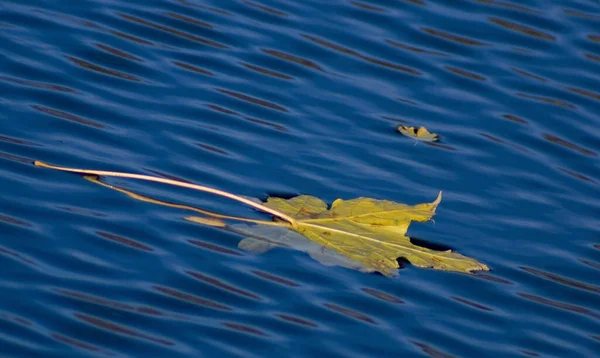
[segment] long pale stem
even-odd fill
[[[232,220],[253,223],[271,226],[287,226],[288,224],[283,222],[279,222],[259,220],[252,219],[235,216],[221,214],[195,207],[183,204],[178,204],[156,199],[113,185],[105,183],[99,180],[97,176],[86,175],[84,178],[89,181],[105,187],[122,193],[134,199],[150,203],[164,206],[193,211],[215,218]]]
[[[192,189],[209,193],[228,198],[245,204],[259,210],[270,214],[289,222],[292,227],[297,228],[297,223],[295,219],[283,213],[252,201],[243,197],[217,189],[199,185],[183,182],[175,180],[145,175],[121,172],[104,171],[72,168],[51,165],[40,161],[35,161],[33,165],[67,172],[93,175],[118,177],[142,180],[167,184]]]

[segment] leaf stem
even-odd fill
[[[288,226],[287,223],[271,221],[258,220],[235,216],[220,214],[207,210],[183,204],[178,204],[156,199],[113,185],[100,181],[96,175],[84,175],[84,179],[102,186],[122,193],[134,199],[154,204],[186,210],[194,211],[214,218],[233,220],[271,226]]]
[[[163,178],[139,174],[120,172],[81,169],[57,166],[52,165],[39,161],[34,161],[34,165],[37,166],[61,171],[92,175],[118,177],[142,180],[172,185],[210,193],[216,195],[228,198],[245,204],[254,208],[282,219],[290,223],[293,228],[297,228],[298,226],[296,220],[285,214],[237,195],[217,189],[170,179]]]

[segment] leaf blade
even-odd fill
[[[296,219],[298,225],[294,230],[321,246],[334,251],[361,265],[363,271],[376,271],[388,276],[394,275],[399,267],[397,259],[404,258],[417,267],[427,267],[440,270],[463,272],[469,272],[477,270],[490,270],[487,266],[475,260],[451,251],[437,251],[414,245],[406,235],[406,230],[412,221],[424,222],[432,218],[442,198],[442,191],[432,203],[409,205],[383,200],[377,200],[370,198],[360,198],[349,200],[337,199],[329,210],[325,210],[321,200],[304,196],[287,200],[277,198],[268,200],[265,206],[276,205],[273,209],[282,211]],[[316,203],[320,202],[318,210],[305,210],[305,203]]]

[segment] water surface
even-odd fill
[[[595,0],[545,1],[472,0],[468,1],[398,0],[325,1],[259,0],[83,1],[1,0],[0,5],[0,267],[0,355],[4,357],[163,356],[317,357],[484,356],[594,357],[600,350],[600,160],[600,4]],[[256,198],[310,194],[328,201],[365,196],[412,204],[432,201],[441,189],[445,194],[434,223],[412,225],[409,236],[450,247],[490,265],[492,272],[468,275],[405,267],[396,279],[320,264],[301,252],[280,248],[258,256],[237,249],[241,235],[183,220],[190,212],[137,200],[70,174],[35,168],[31,161],[38,159],[61,165],[141,173],[189,181]],[[269,219],[239,204],[188,190],[106,177],[103,181],[154,198],[240,216]],[[416,143],[395,131],[400,124],[425,126],[442,137],[438,144]]]

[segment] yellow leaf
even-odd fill
[[[312,257],[322,262],[324,253],[323,248],[328,249],[358,264],[361,270],[371,272],[376,271],[388,276],[396,275],[399,265],[397,259],[404,258],[416,266],[450,271],[465,272],[480,270],[488,270],[487,266],[475,260],[450,251],[436,251],[412,244],[405,233],[411,221],[425,222],[431,219],[441,199],[441,191],[435,202],[411,206],[390,201],[361,198],[350,200],[336,200],[329,209],[326,203],[315,197],[304,195],[287,200],[279,198],[269,198],[264,205],[293,217],[296,221],[295,231],[318,245],[316,249],[305,245],[305,249]],[[283,238],[289,247],[289,236]],[[249,241],[243,241],[245,246],[249,247]],[[251,251],[266,251],[263,244],[260,250]],[[282,238],[273,238],[280,241]]]
[[[398,258],[404,258],[417,267],[428,267],[440,270],[467,272],[489,269],[486,265],[475,260],[450,251],[436,251],[412,244],[406,234],[407,229],[412,221],[429,221],[441,200],[441,192],[434,202],[411,206],[384,200],[361,198],[345,201],[338,198],[329,209],[325,202],[315,197],[303,195],[287,200],[279,198],[269,198],[266,203],[259,203],[254,200],[213,188],[169,179],[138,174],[63,167],[35,161],[36,166],[83,174],[87,180],[123,193],[133,198],[147,202],[201,213],[208,217],[185,217],[190,221],[223,228],[230,231],[250,236],[239,243],[240,248],[256,252],[263,252],[277,246],[290,247],[307,253],[316,260],[326,265],[336,265],[369,272],[377,271],[387,276],[397,274]],[[274,216],[276,221],[266,221],[220,214],[186,205],[171,203],[141,195],[128,190],[100,182],[98,176],[109,176],[158,182],[206,192],[238,201]],[[233,220],[259,224],[252,226],[229,226],[222,220]]]
[[[419,127],[419,128],[404,126],[403,125],[398,127],[398,131],[404,135],[419,140],[433,142],[439,140],[439,136],[435,133],[431,133],[424,127]]]

